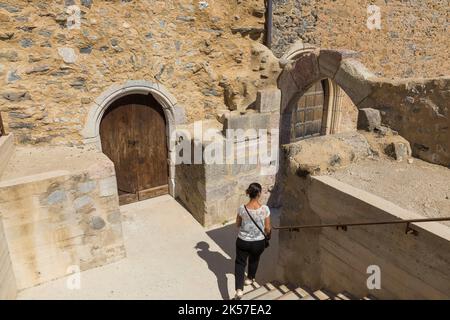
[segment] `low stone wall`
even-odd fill
[[[6,239],[8,243],[13,267],[19,290],[61,277],[77,271],[82,271],[107,264],[122,258],[125,256],[116,183],[113,164],[102,154],[100,159],[82,170],[72,171],[63,170],[53,171],[7,180],[0,181],[0,212],[3,218]],[[81,155],[76,162],[83,162]]]
[[[244,164],[237,164],[239,159],[233,164],[184,164],[176,166],[176,196],[181,203],[187,208],[200,224],[207,227],[225,223],[235,219],[237,210],[240,205],[248,201],[245,191],[250,183],[257,182],[263,186],[264,192],[263,202],[268,202],[271,195],[270,191],[275,183],[275,169],[259,164],[248,164],[248,158]]]
[[[280,263],[283,270],[284,281],[306,285],[312,289],[326,288],[335,292],[347,291],[356,296],[373,295],[381,299],[448,299],[450,295],[450,228],[442,224],[435,222],[410,225],[419,235],[405,235],[405,224],[364,227],[349,227],[346,232],[332,228],[302,230],[298,233],[280,232]],[[295,164],[287,173],[286,186],[283,199],[284,205],[281,218],[281,225],[317,224],[408,219],[415,219],[423,217],[403,209],[390,202],[327,176],[314,176],[302,177],[295,171]],[[380,268],[381,290],[368,290],[367,283],[369,266],[376,266]]]
[[[1,176],[7,165],[9,160],[11,157],[14,151],[14,141],[13,134],[11,134],[4,136],[0,136],[0,176]]]
[[[0,214],[0,285],[0,301],[3,300],[15,299],[17,292],[16,282],[11,262],[8,246],[5,236],[3,227],[2,218]]]

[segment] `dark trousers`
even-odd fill
[[[248,258],[248,276],[251,280],[255,278],[259,262],[260,257],[263,252],[265,248],[265,240],[255,241],[245,241],[239,238],[236,241],[236,249],[235,272],[235,286],[236,290],[240,289],[243,290],[244,284],[245,275],[245,271]]]

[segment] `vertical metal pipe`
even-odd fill
[[[269,48],[273,47],[272,46],[273,23],[273,0],[266,0],[266,41],[265,45]]]

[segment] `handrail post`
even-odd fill
[[[419,235],[418,234],[418,231],[412,228],[411,229],[410,222],[407,222],[406,225],[405,235],[406,233],[407,235],[411,234],[415,236]]]

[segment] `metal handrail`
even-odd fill
[[[442,221],[450,221],[450,217],[442,217],[440,218],[432,218],[416,219],[400,220],[388,221],[366,222],[349,223],[327,224],[310,225],[288,226],[283,226],[273,227],[273,229],[277,230],[293,232],[298,232],[302,229],[324,228],[328,228],[332,227],[338,229],[336,230],[342,229],[343,231],[347,231],[347,228],[351,226],[365,226],[382,225],[401,224],[406,223],[406,234],[417,234],[417,231],[411,228],[410,225],[412,223],[435,222]]]

